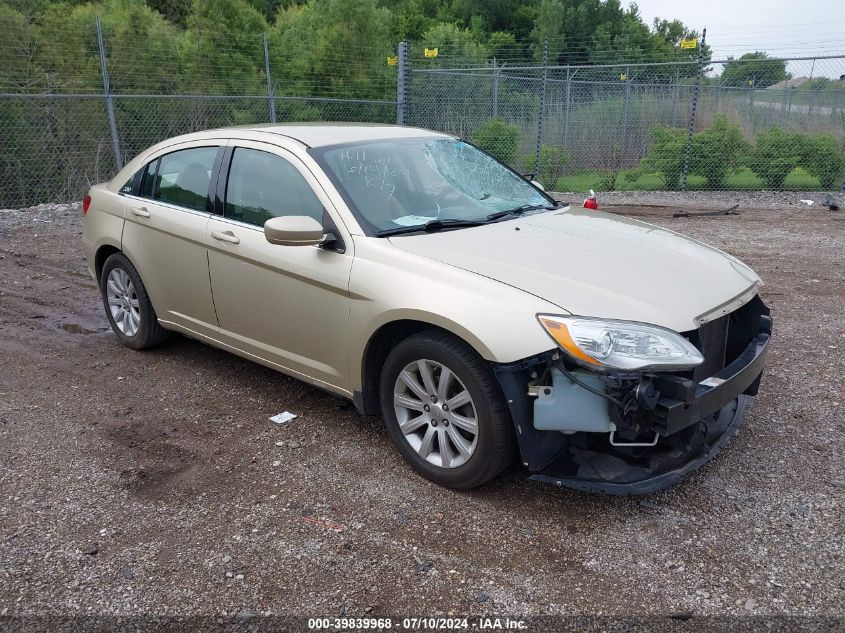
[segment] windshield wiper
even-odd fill
[[[476,220],[446,219],[442,220],[436,219],[421,225],[405,226],[386,229],[377,232],[375,236],[382,237],[409,233],[422,232],[436,232],[444,229],[455,228],[472,227],[486,224],[487,220]]]
[[[560,205],[538,204],[526,204],[512,209],[496,212],[488,215],[483,219],[472,220],[454,219],[436,219],[420,225],[406,226],[385,229],[377,232],[376,236],[380,237],[419,232],[433,232],[453,228],[473,227],[490,223],[510,215],[518,216],[528,211],[542,209],[550,210],[561,208]]]
[[[486,216],[486,222],[494,221],[511,215],[518,216],[523,214],[528,211],[541,209],[552,210],[561,207],[557,206],[551,206],[547,203],[545,204],[525,204],[515,208],[492,213]]]

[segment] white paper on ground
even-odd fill
[[[297,415],[286,411],[269,418],[270,421],[278,425],[281,425],[291,421],[297,417]]]
[[[805,199],[800,199],[799,201],[809,206],[813,205],[814,203],[814,201],[813,200]]]

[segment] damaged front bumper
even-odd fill
[[[608,416],[613,422],[601,423],[592,432],[551,430],[540,420],[535,420],[536,387],[529,396],[526,384],[535,383],[539,373],[560,362],[554,352],[517,363],[495,366],[494,370],[506,396],[516,429],[522,460],[531,473],[532,479],[581,490],[615,494],[644,494],[657,491],[672,485],[716,455],[735,433],[750,403],[757,392],[765,363],[772,329],[772,320],[764,306],[765,312],[759,315],[759,325],[744,348],[719,371],[703,380],[695,380],[688,376],[656,375],[640,378],[650,390],[651,399],[632,416],[621,418],[618,411]],[[614,434],[626,436],[630,441],[614,441]],[[614,404],[608,404],[607,409],[613,412]],[[590,410],[580,404],[581,410]]]

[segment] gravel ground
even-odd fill
[[[845,193],[817,192],[732,191],[715,192],[695,191],[689,192],[659,191],[657,192],[597,192],[597,198],[602,207],[622,205],[628,206],[633,205],[684,208],[693,208],[703,210],[721,210],[739,204],[739,210],[756,210],[826,208],[830,201],[845,209]],[[586,195],[586,192],[554,192],[556,198],[580,205]],[[814,204],[808,205],[803,200],[811,200]]]
[[[670,208],[626,207],[627,212],[702,239],[744,259],[767,280],[763,293],[777,320],[770,365],[759,397],[733,442],[712,462],[670,490],[643,498],[603,497],[532,483],[517,465],[483,489],[462,493],[440,488],[413,474],[394,450],[380,420],[360,417],[348,404],[293,379],[179,336],[161,349],[141,353],[122,348],[108,330],[96,287],[84,269],[79,206],[45,205],[0,216],[0,615],[45,614],[198,614],[226,619],[238,614],[368,615],[401,614],[639,615],[681,613],[704,615],[845,615],[845,421],[845,316],[843,312],[845,215],[816,207],[744,211],[740,216],[672,220]],[[300,416],[282,428],[270,428],[268,417],[286,409]]]

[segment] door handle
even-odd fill
[[[217,230],[213,230],[210,234],[212,238],[217,240],[234,244],[238,244],[240,242],[239,238],[229,231],[224,232]]]
[[[151,213],[147,209],[146,207],[140,207],[136,208],[131,208],[131,213],[136,216],[144,218],[148,218],[151,217]]]

